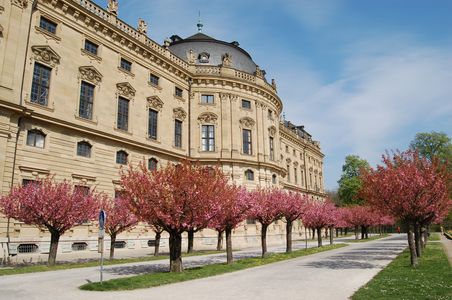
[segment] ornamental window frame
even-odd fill
[[[129,161],[129,154],[126,150],[122,149],[118,150],[117,150],[115,154],[115,163],[118,165],[127,165]],[[125,162],[119,160],[123,158],[119,157],[119,155],[121,155],[124,154],[125,156]]]

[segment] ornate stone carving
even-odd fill
[[[97,85],[98,84],[100,83],[102,79],[102,75],[97,69],[92,66],[83,66],[79,68],[79,71],[81,79],[89,81]]]
[[[277,88],[275,79],[272,79],[271,84],[274,90],[278,89]]]
[[[123,96],[129,98],[133,98],[135,95],[136,91],[128,82],[124,82],[122,83],[118,83],[117,86],[117,91],[120,96]]]
[[[289,165],[291,163],[291,159],[289,158],[287,158],[286,161]]]
[[[22,9],[26,8],[28,5],[28,0],[11,0],[11,4],[16,6]]]
[[[109,0],[108,3],[107,8],[108,12],[112,14],[117,15],[118,11],[118,1],[116,0]]]
[[[147,98],[147,102],[148,108],[152,108],[159,111],[162,109],[164,103],[163,102],[158,96],[151,96]]]
[[[264,76],[262,71],[258,65],[256,65],[256,69],[255,74],[256,77],[263,78]]]
[[[274,137],[276,134],[277,130],[275,126],[271,126],[268,128],[269,134],[270,136]]]
[[[137,27],[138,32],[142,33],[143,34],[147,34],[148,29],[148,25],[144,20],[140,18],[138,21],[138,29]]]
[[[226,52],[223,56],[222,54],[222,66],[226,67],[230,67],[232,63],[232,58],[231,54],[227,53]]]
[[[219,96],[220,96],[220,100],[225,101],[229,100],[230,96],[230,94],[224,93],[220,93]]]
[[[210,55],[210,54],[206,52],[203,52],[198,55],[198,59],[199,63],[209,63]]]
[[[60,63],[60,57],[53,49],[48,46],[32,46],[32,51],[34,55],[34,59],[45,63],[48,64],[53,67]]]
[[[217,121],[218,117],[217,115],[211,112],[205,112],[201,114],[200,114],[198,118],[198,122],[199,121],[202,123],[215,123]]]
[[[240,119],[240,123],[243,127],[247,127],[250,128],[254,127],[255,123],[256,122],[252,119],[248,117],[244,117]]]
[[[182,121],[186,118],[187,114],[183,108],[182,107],[178,107],[173,109],[173,114],[174,118]]]
[[[299,163],[295,161],[293,164],[296,168],[297,167]]]
[[[190,49],[187,53],[187,59],[189,64],[195,64],[196,60],[196,56],[193,49]]]

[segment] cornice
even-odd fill
[[[284,127],[284,126],[280,124],[279,131],[281,137],[290,141],[294,143],[303,148],[307,148],[323,158],[324,154],[320,151],[321,150],[311,143],[310,142],[301,140],[296,134],[291,132]]]

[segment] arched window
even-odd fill
[[[254,181],[254,172],[251,170],[249,169],[245,171],[245,178],[249,181]]]
[[[125,165],[127,164],[128,154],[128,153],[122,150],[118,151],[117,150],[116,157],[116,163],[119,164]]]
[[[91,157],[91,149],[92,147],[90,143],[83,141],[77,143],[77,154],[78,156],[87,157],[87,158]]]
[[[34,147],[40,148],[44,148],[45,144],[45,135],[42,131],[34,129],[32,130],[28,130],[27,139],[27,145]]]
[[[153,158],[150,158],[148,161],[148,168],[150,171],[154,171],[158,169],[157,168],[158,163],[157,159]]]
[[[277,183],[277,178],[276,174],[273,174],[272,177],[272,183],[275,184]]]

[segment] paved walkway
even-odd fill
[[[353,244],[347,247],[317,254],[223,275],[153,288],[122,292],[90,292],[78,290],[78,286],[88,281],[99,281],[98,268],[88,268],[27,274],[0,277],[0,299],[102,299],[185,299],[263,299],[347,299],[354,291],[367,282],[406,247],[406,236],[398,235],[380,240]],[[168,260],[111,266],[106,267],[105,279],[127,276],[155,271],[168,270]],[[185,267],[225,261],[224,253],[212,255],[183,258]],[[234,253],[236,258],[260,255],[258,251],[242,251]],[[271,248],[271,251],[282,251],[283,247]],[[300,244],[296,247],[304,247]]]

